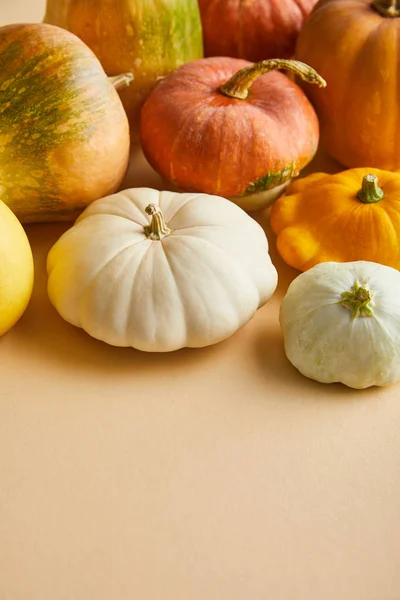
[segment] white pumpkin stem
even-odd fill
[[[355,282],[351,290],[352,291],[342,292],[339,304],[351,311],[351,316],[352,320],[358,317],[373,317],[373,312],[371,307],[372,297],[370,291],[363,287],[359,286],[358,282]]]
[[[149,238],[155,241],[158,241],[172,233],[172,231],[166,224],[162,213],[159,207],[154,204],[149,204],[145,209],[146,214],[150,215],[152,218],[150,225],[144,227],[145,235]]]
[[[383,16],[391,18],[400,17],[400,0],[374,0],[372,3],[372,7]]]
[[[125,88],[130,86],[131,82],[134,80],[134,76],[132,73],[128,72],[124,73],[114,76],[108,78],[110,82],[114,87],[117,91],[118,91]]]
[[[311,84],[315,84],[321,87],[326,87],[326,81],[310,66],[302,62],[289,59],[270,59],[256,63],[249,67],[242,69],[236,73],[225,83],[218,89],[221,93],[232,98],[244,100],[248,98],[250,87],[257,78],[271,71],[281,69],[290,71],[299,76],[305,81]]]

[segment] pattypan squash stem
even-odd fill
[[[305,81],[309,83],[318,85],[320,87],[326,87],[326,82],[313,68],[306,64],[299,61],[288,59],[269,59],[255,64],[239,71],[235,74],[225,83],[218,89],[221,93],[232,98],[244,100],[248,97],[251,86],[257,78],[271,71],[281,69],[290,71],[301,77]]]
[[[352,320],[358,317],[373,317],[373,312],[371,306],[372,297],[370,291],[365,288],[360,286],[356,281],[351,290],[352,291],[342,292],[339,304],[351,311],[351,316]]]
[[[372,7],[384,17],[400,17],[400,0],[374,0],[372,3]]]
[[[118,91],[125,88],[129,86],[134,79],[134,75],[132,73],[126,72],[128,73],[123,73],[115,76],[109,77],[109,80],[116,90]]]
[[[378,186],[378,179],[375,175],[369,174],[364,176],[362,183],[362,189],[358,192],[357,197],[360,201],[366,204],[374,203],[378,202],[383,199],[384,193],[382,189]]]
[[[150,225],[144,227],[145,234],[150,240],[158,241],[172,233],[172,229],[169,229],[165,223],[163,215],[159,207],[154,204],[149,204],[145,209],[146,214],[152,216],[152,219]]]

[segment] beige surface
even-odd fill
[[[356,393],[338,385],[322,386],[303,378],[285,361],[278,321],[278,304],[294,273],[277,258],[271,236],[272,255],[280,275],[279,293],[245,328],[228,341],[208,349],[160,356],[107,347],[64,323],[50,306],[46,297],[45,254],[66,226],[31,226],[28,231],[36,261],[36,283],[32,302],[24,318],[0,343],[0,600],[400,600],[400,387]],[[0,0],[0,23],[41,19],[43,2]],[[157,180],[140,157],[134,156],[129,185],[157,184]]]

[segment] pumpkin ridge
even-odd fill
[[[175,237],[179,237],[180,236],[179,232],[182,231],[186,231],[189,229],[196,229],[194,230],[206,228],[219,229],[224,228],[225,225],[221,223],[199,223],[201,224],[189,225],[185,226],[173,231],[172,232],[170,237],[174,236],[176,233]]]
[[[380,35],[385,35],[385,29],[388,28],[390,19],[382,19],[382,22],[376,30],[376,38]],[[397,125],[399,118],[399,112],[396,105],[396,108],[393,125],[387,129],[391,132],[397,130]],[[398,73],[398,69],[391,69],[391,78],[396,77],[396,88],[398,89],[400,83]],[[392,141],[395,154],[396,152],[396,148],[397,136],[392,134]],[[396,47],[399,48],[399,27],[396,31]],[[397,168],[392,162],[389,166],[389,170]],[[370,40],[368,39],[366,46],[370,43]],[[385,144],[387,138],[385,135]]]
[[[139,228],[143,228],[148,225],[148,221],[139,208],[135,206],[137,210],[137,215],[132,216],[128,214],[128,210],[126,214],[120,213],[112,212],[114,208],[113,204],[106,202],[106,198],[102,198],[92,203],[88,206],[85,209],[78,217],[75,222],[76,225],[84,221],[89,218],[92,219],[103,219],[105,214],[109,218],[118,219],[122,219],[130,222],[130,224],[138,227]],[[118,193],[132,204],[133,204],[129,196],[122,191]],[[98,212],[94,210],[96,206],[101,205],[102,210]],[[143,218],[143,222],[138,221],[139,218]],[[108,197],[112,198],[117,194],[114,194]],[[137,233],[139,233],[138,229]]]
[[[285,262],[290,266],[300,271],[305,270],[304,265],[310,265],[314,264],[318,253],[319,245],[313,234],[302,227],[294,224],[284,228],[277,236],[276,243],[277,250]],[[297,244],[299,239],[301,240],[301,245],[302,254],[298,256],[298,248]]]
[[[287,227],[291,226],[293,222],[297,221],[301,216],[303,203],[302,200],[302,191],[290,195],[290,203],[285,201],[289,196],[283,196],[276,201],[271,210],[270,215],[270,222],[274,233],[278,235],[280,233]]]
[[[86,289],[90,287],[94,283],[96,279],[104,270],[106,268],[116,259],[123,253],[128,250],[134,247],[130,241],[129,244],[118,250],[116,254],[115,254],[109,259],[104,263],[101,266],[98,271],[97,270],[87,282]],[[141,242],[136,242],[134,246],[141,243]],[[142,242],[144,242],[148,240],[144,239]]]
[[[219,245],[213,241],[207,239],[202,237],[199,237],[188,234],[184,234],[174,237],[177,239],[190,238],[200,242],[200,243],[204,243],[218,249],[222,253],[228,258],[230,262],[235,262],[236,266],[240,265],[241,270],[245,277],[251,283],[254,288],[256,288],[252,279],[249,275],[244,265],[240,261],[236,256],[234,259],[227,249]],[[260,300],[260,295],[257,289],[258,297],[258,303]]]
[[[143,253],[139,261],[135,272],[132,278],[131,285],[131,292],[130,297],[129,308],[126,313],[127,319],[126,326],[126,330],[125,341],[131,337],[128,325],[131,312],[132,312],[132,306],[135,296],[133,292],[137,279],[139,271],[143,268],[144,260],[147,255],[150,248],[153,244],[152,240],[144,240],[150,243]]]
[[[172,267],[169,259],[167,250],[162,239],[161,242],[162,251],[164,256],[169,270],[174,283],[177,295],[182,310],[184,327],[185,329],[185,333],[184,337],[187,337],[188,327],[188,321],[186,308],[182,296],[181,290],[176,279],[175,274]]]
[[[310,316],[321,309],[321,308],[325,308],[329,306],[334,306],[338,304],[338,303],[339,302],[335,301],[334,302],[330,302],[317,307],[309,310],[310,311],[306,312],[299,317],[293,320],[287,320],[287,324],[290,325],[295,325],[297,324],[304,319],[308,318]]]
[[[184,120],[180,125],[180,129],[178,134],[175,138],[170,149],[169,154],[169,161],[170,181],[176,186],[176,181],[174,171],[174,163],[176,159],[174,159],[174,155],[181,139],[181,138],[185,133],[185,126],[193,120],[193,115],[192,111],[197,107],[193,106],[191,111],[189,111],[187,116]],[[208,106],[203,107],[197,115],[196,113],[196,117],[199,117],[209,109],[209,104]],[[178,157],[178,165],[180,159]],[[212,115],[215,111],[214,108]],[[201,102],[198,103],[201,105]]]
[[[325,185],[326,178],[329,174],[322,172],[314,172],[307,176],[307,180],[302,177],[296,179],[291,183],[286,192],[286,196],[290,196],[302,193],[305,189],[309,189],[310,184],[312,183],[312,188],[314,191],[317,187]]]
[[[385,229],[391,231],[387,231],[386,235],[386,239],[390,239],[392,243],[392,247],[396,247],[397,243],[396,242],[396,238],[398,234],[394,225],[393,220],[390,215],[389,215],[385,206],[378,206],[374,207],[381,211],[380,212],[381,217],[380,218],[385,220],[386,225]],[[381,201],[384,202],[385,198]]]
[[[352,99],[353,93],[351,82],[358,80],[358,71],[365,59],[361,58],[366,53],[368,58],[369,51],[367,52],[371,39],[373,39],[379,29],[371,25],[371,29],[364,38],[361,44],[354,53],[353,57],[353,61],[347,72],[347,77],[344,78],[345,80],[342,87],[342,97],[339,103],[340,109],[342,112],[344,123],[351,122],[351,117],[349,120],[349,113],[352,109]],[[352,148],[353,142],[352,131],[350,127],[344,126],[343,128],[346,148]],[[351,30],[349,26],[347,35],[350,36]]]
[[[347,230],[352,230],[352,224],[354,220],[354,213],[364,207],[359,205],[352,207],[348,207],[344,206],[340,213],[335,215],[330,212],[321,215],[317,222],[304,219],[298,225],[301,230],[301,224],[303,229],[311,237],[318,248],[324,247],[323,251],[324,259],[329,256],[331,261],[336,261],[339,256],[341,261],[347,261],[356,260],[356,258],[346,256],[347,246],[343,251],[340,247],[337,250],[337,241],[343,237],[346,240],[352,239],[345,234]],[[366,220],[363,217],[362,223]]]
[[[229,128],[228,110],[224,110],[222,114],[223,118],[220,130],[219,140],[218,156],[216,178],[216,186],[215,193],[220,196],[221,190],[222,177],[223,161],[223,152],[220,150],[224,148],[225,133]]]
[[[232,269],[237,273],[239,265],[241,274],[244,275],[244,279],[248,281],[251,285],[252,290],[257,299],[254,310],[256,310],[260,303],[260,293],[247,271],[237,257],[232,256],[226,249],[204,238],[183,234],[174,238],[170,236],[167,240],[171,240],[173,239],[182,241],[185,237],[190,238],[200,244],[205,243],[205,245],[211,246],[219,251],[232,266]],[[231,306],[232,312],[236,312],[235,309],[234,298],[228,292],[225,286],[221,284],[220,279],[214,274],[212,266],[209,262],[202,261],[203,268],[206,268],[209,273],[218,284],[219,289],[222,290],[226,302]],[[186,254],[190,251],[194,254],[194,260],[198,261],[201,256],[192,246],[187,245],[185,249]],[[169,241],[165,243],[172,243]]]
[[[203,194],[194,192],[192,197],[186,199],[173,214],[169,216],[167,225],[168,224],[170,224],[173,219],[178,215],[180,211],[184,208],[191,202],[196,200],[202,196]],[[173,226],[172,229],[176,229]]]
[[[104,274],[104,271],[113,261],[115,259],[121,255],[120,251],[114,258],[103,265],[99,270],[94,277],[89,280],[79,300],[78,311],[80,321],[79,326],[83,328],[82,312],[81,307],[85,303],[88,293],[90,296],[91,287],[96,285],[96,281],[100,275]],[[112,304],[113,298],[113,290],[111,285],[106,290],[107,295],[105,305],[106,309]],[[97,339],[103,341],[104,336],[101,332],[100,335],[97,335]],[[123,272],[126,266],[125,262],[122,267],[119,268],[119,273]],[[124,249],[132,248],[132,246],[129,246]],[[107,310],[103,311],[107,313]],[[101,297],[104,299],[104,296]]]

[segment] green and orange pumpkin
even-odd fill
[[[45,24],[17,24],[0,28],[0,199],[6,203],[22,222],[65,220],[71,219],[92,201],[115,191],[119,186],[127,169],[130,143],[128,120],[114,85],[129,83],[130,77],[121,77],[110,81],[92,51],[74,35],[60,28]]]
[[[275,69],[286,69],[296,73],[310,83],[326,85],[312,68],[305,64],[289,60],[270,60],[255,64],[239,59],[224,57],[214,57],[187,63],[159,83],[143,106],[141,118],[141,144],[146,157],[155,170],[176,189],[218,195],[230,198],[246,210],[256,210],[271,202],[313,157],[317,149],[319,137],[319,124],[313,108],[303,92],[290,78]]]
[[[93,50],[109,76],[128,71],[134,73],[134,81],[130,87],[122,91],[120,95],[131,124],[131,136],[137,137],[138,123],[141,106],[159,79],[165,76],[183,63],[203,57],[203,47],[201,23],[197,0],[109,0],[47,0],[45,22],[65,28],[79,37]]]

